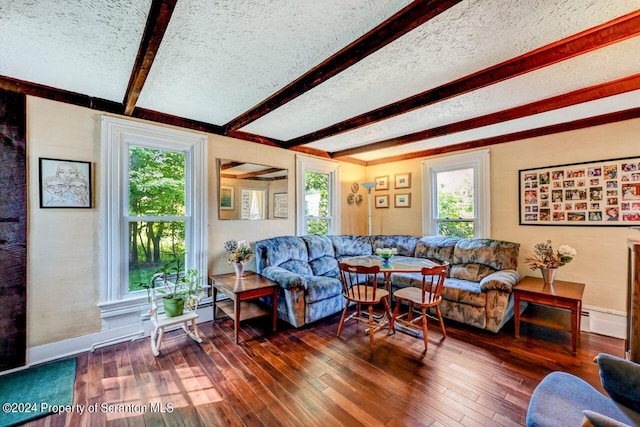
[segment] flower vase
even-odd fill
[[[548,286],[552,286],[554,281],[557,270],[557,268],[540,268],[543,280],[545,285]]]
[[[237,262],[233,264],[236,277],[239,278],[245,277],[244,276],[244,272],[245,262]]]

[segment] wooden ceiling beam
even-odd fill
[[[576,130],[622,121],[640,118],[640,107],[630,109],[563,123],[492,137],[434,148],[417,152],[395,156],[388,157],[365,162],[367,166],[383,164],[417,158],[426,157],[479,148],[526,139],[534,138],[558,133]]]
[[[467,76],[382,107],[287,141],[285,147],[292,147],[312,142],[352,130],[402,114],[527,73],[639,35],[640,31],[640,10],[632,13],[517,57]]]
[[[224,135],[224,130],[221,126],[215,125],[209,123],[192,120],[181,117],[146,109],[139,108],[135,108],[132,117],[184,128],[194,130],[206,132],[219,135]]]
[[[262,176],[274,173],[283,171],[283,168],[269,168],[267,169],[252,172],[242,173],[244,174],[233,175],[234,178],[239,179],[252,179],[275,180],[279,179],[278,177],[268,178]],[[228,176],[230,175],[225,175]]]
[[[125,106],[125,114],[131,116],[133,112],[158,50],[173,13],[177,0],[153,0],[150,9],[143,34],[123,102]]]
[[[226,126],[229,131],[237,130],[263,116],[322,83],[419,26],[460,2],[462,0],[416,0],[382,23],[361,37],[330,57],[251,109],[229,122]]]
[[[121,103],[116,102],[68,91],[4,76],[0,76],[0,89],[4,90],[65,103],[116,114],[122,114],[124,109]]]
[[[229,169],[239,166],[246,164],[244,162],[230,161],[226,163],[220,165],[220,170],[225,170]]]
[[[331,157],[338,158],[371,151],[403,145],[411,143],[500,123],[520,118],[599,99],[640,89],[640,74],[631,76],[581,89],[568,93],[545,99],[524,105],[474,118],[420,131],[413,133],[377,142],[330,153]]]
[[[284,141],[282,141],[266,137],[250,133],[239,131],[231,131],[226,133],[226,136],[252,142],[275,147],[283,148]]]

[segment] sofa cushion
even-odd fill
[[[294,273],[306,275],[314,274],[308,262],[308,253],[306,244],[301,238],[293,236],[282,236],[263,240],[256,242],[256,256],[260,258],[256,260],[257,273],[260,273],[265,268],[271,266],[281,267]]]
[[[442,298],[449,301],[462,303],[480,307],[485,307],[487,294],[483,292],[478,282],[458,279],[447,278],[445,281]],[[422,287],[422,275],[419,273],[393,273],[391,276],[391,283],[394,288],[400,288],[409,286]]]
[[[312,303],[334,297],[342,293],[342,285],[340,280],[334,277],[320,276],[305,276],[307,287],[304,298],[306,303]]]
[[[375,235],[370,237],[371,246],[374,253],[377,248],[397,248],[397,255],[402,256],[414,256],[417,240],[418,242],[418,237],[406,235]]]
[[[520,244],[510,242],[488,239],[461,239],[456,244],[453,254],[450,277],[479,281],[496,270],[516,270]],[[483,265],[491,268],[493,271],[487,270],[475,265]],[[455,265],[463,265],[462,267],[454,268]],[[474,275],[476,279],[471,279]]]
[[[335,257],[335,253],[332,241],[327,236],[311,235],[301,237],[307,246],[308,251],[309,263],[314,275],[321,276],[339,277],[338,262]]]
[[[480,283],[478,282],[453,278],[446,278],[442,295],[443,299],[470,305],[474,306],[485,307],[487,300],[487,294],[481,290]]]
[[[459,239],[448,237],[437,236],[433,237],[423,237],[418,240],[416,244],[415,255],[416,257],[430,259],[440,263],[445,262],[451,262],[452,260],[455,247]]]
[[[336,258],[340,260],[343,258],[352,256],[369,255],[373,254],[370,241],[368,236],[342,235],[333,235],[329,237],[333,244]]]
[[[475,263],[470,263],[466,264],[455,264],[450,266],[449,273],[449,277],[472,281],[479,282],[483,279],[496,271],[489,266],[483,264]]]

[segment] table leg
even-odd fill
[[[515,339],[518,340],[519,339],[520,329],[520,299],[518,295],[514,295],[514,317],[515,335]]]
[[[213,321],[215,322],[217,319],[217,295],[218,291],[216,287],[214,285],[213,290],[213,306],[212,304],[213,310]]]
[[[571,320],[572,342],[572,352],[574,355],[577,354],[577,345],[579,330],[578,330],[580,319],[579,321],[580,312],[578,309],[578,303],[572,307],[571,312]]]
[[[272,295],[273,315],[273,326],[272,324],[273,333],[275,333],[277,328],[277,321],[278,315],[277,317],[278,297],[278,288],[274,286],[274,290]]]
[[[239,295],[237,295],[234,302],[235,307],[234,314],[235,319],[234,320],[234,340],[236,344],[238,343],[239,335],[240,313],[241,302],[240,299]]]

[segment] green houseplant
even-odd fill
[[[194,299],[202,290],[202,276],[198,270],[194,268],[184,270],[184,253],[177,254],[172,253],[169,261],[164,263],[160,268],[152,277],[147,289],[154,289],[158,294],[162,295],[164,309],[166,317],[174,317],[183,314],[185,307],[192,307],[195,303]]]

